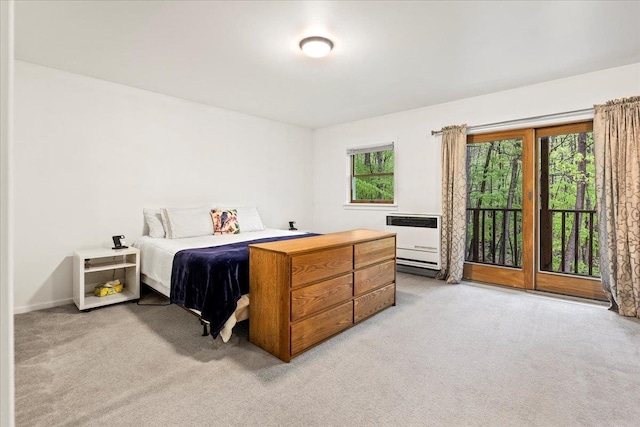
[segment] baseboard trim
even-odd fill
[[[399,272],[423,276],[428,277],[435,278],[435,277],[439,270],[427,269],[428,268],[419,267],[397,264],[395,269]]]
[[[59,300],[36,304],[19,307],[14,307],[14,315],[19,314],[27,313],[28,312],[51,308],[68,304],[73,303],[73,298],[63,299]]]

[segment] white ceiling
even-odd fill
[[[279,121],[315,128],[421,107],[613,67],[640,62],[640,2],[587,1],[523,2],[406,2],[366,1],[352,2],[255,1],[247,2],[177,1],[18,1],[15,8],[15,50],[17,59]],[[331,38],[336,46],[328,57],[317,59],[304,57],[297,46],[300,39],[314,34]]]

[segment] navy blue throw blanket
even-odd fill
[[[210,322],[210,334],[215,338],[223,327],[225,322],[234,312],[241,295],[249,292],[249,245],[254,244],[312,236],[317,234],[305,234],[301,235],[273,237],[211,247],[181,250],[175,254],[173,262],[171,280],[171,302],[201,311],[201,319]]]

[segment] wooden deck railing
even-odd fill
[[[467,229],[468,247],[466,260],[476,262],[513,267],[521,266],[521,223],[522,209],[490,208],[467,208]]]
[[[545,212],[541,210],[540,257],[540,270],[545,271],[600,277],[599,260],[597,254],[597,243],[596,210],[579,210],[549,209],[546,217],[548,221],[545,225]],[[560,233],[554,232],[554,224],[560,223]]]
[[[599,264],[597,254],[597,229],[595,223],[595,210],[549,210],[541,212],[540,243],[540,270],[545,271],[599,277]],[[467,242],[466,261],[511,267],[522,267],[522,209],[490,208],[467,208]],[[559,221],[560,229],[555,231],[553,225]]]

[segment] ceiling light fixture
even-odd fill
[[[332,50],[333,46],[333,41],[323,37],[315,36],[313,37],[308,37],[300,41],[299,45],[302,51],[307,55],[314,58],[323,57],[327,55]]]

